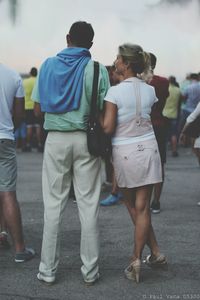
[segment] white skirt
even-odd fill
[[[113,145],[113,163],[115,174],[116,180],[119,187],[124,187],[131,188],[162,182],[162,176],[161,163],[160,156],[156,139],[151,139],[139,143],[135,143],[127,145]]]

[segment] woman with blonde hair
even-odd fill
[[[101,120],[105,133],[112,134],[112,141],[113,151],[112,156],[115,174],[118,186],[123,194],[124,202],[128,210],[135,227],[134,234],[134,247],[132,259],[130,264],[125,270],[125,276],[129,279],[139,282],[142,252],[146,243],[152,252],[147,257],[145,261],[149,266],[167,265],[166,257],[160,253],[151,222],[150,205],[150,200],[153,184],[157,183],[162,181],[161,166],[160,158],[158,148],[150,118],[151,108],[157,100],[154,88],[143,81],[140,75],[148,72],[150,65],[150,56],[139,45],[125,44],[119,47],[119,51],[115,63],[116,70],[123,76],[124,80],[116,86],[110,87],[105,98],[105,113]]]

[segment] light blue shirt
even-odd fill
[[[186,96],[186,100],[184,110],[185,110],[189,112],[195,111],[194,110],[199,102],[200,102],[200,83],[197,81],[192,81],[190,85],[186,87],[183,93],[184,96]]]
[[[14,127],[12,119],[13,111],[12,112],[13,108],[14,99],[15,97],[19,98],[23,98],[24,96],[24,92],[23,83],[21,78],[19,74],[13,70],[2,64],[0,64],[0,119],[0,139],[9,139],[14,140],[14,132],[13,134]]]

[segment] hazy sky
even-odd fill
[[[78,20],[84,20],[91,23],[95,31],[95,35],[94,44],[91,51],[93,58],[106,65],[112,64],[117,54],[118,45],[127,42],[139,44],[147,51],[155,53],[158,59],[156,73],[167,76],[174,75],[181,80],[188,72],[200,72],[200,9],[198,0],[185,0],[179,1],[163,0],[161,5],[156,5],[162,1],[156,0],[128,0],[124,1],[108,0],[18,0],[18,7],[15,25],[13,25],[9,15],[9,0],[0,0],[0,61],[14,68],[20,72],[28,72],[32,66],[39,67],[41,63],[46,57],[54,55],[66,46],[65,37],[71,24]],[[167,4],[171,2],[177,2],[177,4]]]

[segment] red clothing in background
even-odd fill
[[[168,90],[169,86],[169,81],[165,78],[160,76],[154,75],[150,83],[149,84],[153,86],[155,88],[155,92],[158,99],[158,102],[155,103],[152,108],[151,117],[152,122],[153,126],[165,126],[166,124],[166,119],[162,114],[162,112],[166,102],[166,98],[167,98],[169,94]]]

